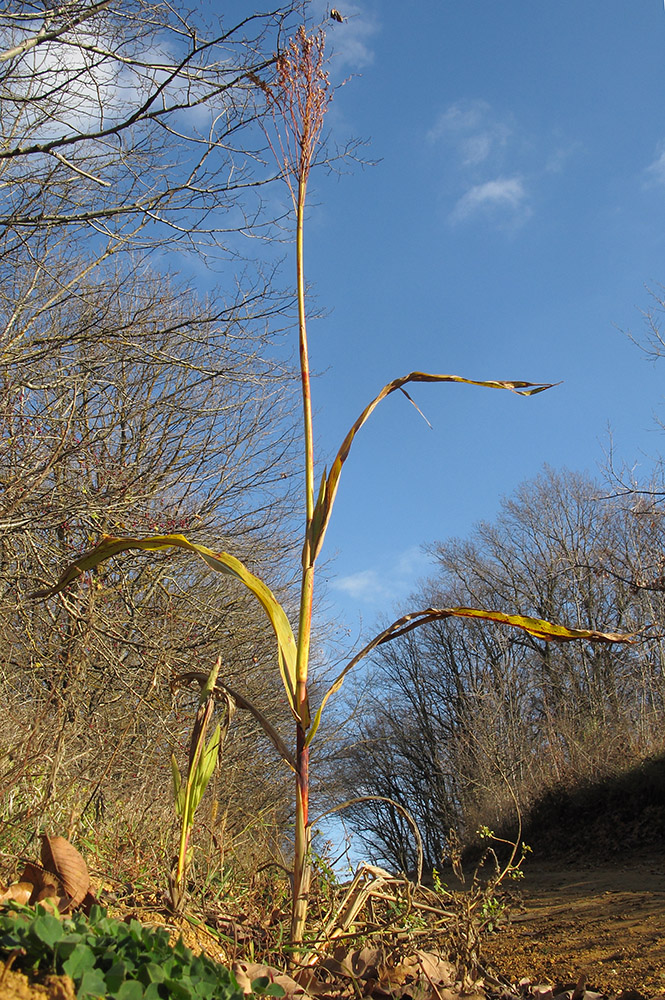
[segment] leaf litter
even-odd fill
[[[188,944],[199,942],[201,952],[212,952],[211,940],[227,945],[223,961],[231,968],[244,994],[326,1000],[505,1000],[665,1000],[665,969],[654,959],[649,966],[649,946],[665,940],[665,905],[658,920],[658,900],[649,899],[655,923],[635,947],[654,974],[648,982],[634,972],[631,982],[613,988],[594,974],[580,974],[574,982],[556,978],[557,964],[550,964],[551,975],[539,975],[552,942],[545,930],[565,924],[564,915],[602,936],[588,909],[578,909],[581,900],[562,890],[561,880],[551,884],[551,906],[543,921],[528,924],[530,897],[511,922],[486,936],[474,977],[468,967],[456,960],[451,948],[453,924],[459,918],[454,893],[435,892],[373,866],[364,866],[350,885],[340,886],[328,910],[327,938],[313,942],[312,949],[297,967],[288,967],[287,955],[275,956],[264,926],[267,963],[249,962],[244,956],[261,940],[247,914],[237,913],[235,941],[235,961],[228,933],[235,921],[230,913],[208,911],[205,922],[192,921]],[[0,895],[0,901],[24,902],[26,895],[48,893],[55,913],[84,907],[92,895],[85,860],[65,838],[43,836],[41,863],[26,862],[20,880]],[[71,980],[57,975],[35,984],[13,969],[10,954],[3,969],[0,962],[0,1000],[47,998],[51,1000],[73,1000]],[[615,934],[617,952],[626,949],[626,935],[620,942],[621,926],[608,897],[619,883],[616,870],[611,890],[601,891],[609,930]],[[653,876],[653,864],[644,877],[651,889],[665,889]],[[265,923],[279,924],[280,910],[274,907]],[[583,967],[588,957],[578,946],[577,969]],[[521,961],[523,977],[509,978]],[[621,894],[615,898],[630,911],[629,901]],[[174,936],[182,930],[170,925]],[[511,951],[516,962],[506,961]],[[157,918],[153,905],[149,918]],[[656,985],[659,973],[663,987]]]

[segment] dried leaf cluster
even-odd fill
[[[79,909],[87,913],[96,901],[90,887],[90,878],[85,860],[66,838],[42,834],[41,864],[27,860],[19,880],[0,893],[0,904],[11,900],[24,905],[48,902],[56,912],[67,914]]]

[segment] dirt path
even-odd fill
[[[625,990],[636,990],[648,997],[665,997],[665,857],[661,856],[593,867],[550,865],[529,862],[525,869],[525,877],[519,888],[523,904],[513,909],[509,923],[488,939],[485,951],[487,965],[514,983],[525,977],[532,981],[552,984],[575,983],[581,974],[587,975],[588,988],[615,994]]]

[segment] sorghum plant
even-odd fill
[[[57,583],[34,596],[49,597],[60,592],[83,574],[114,555],[133,549],[152,551],[173,547],[196,552],[213,571],[228,575],[249,589],[263,607],[275,634],[277,663],[295,725],[294,748],[288,748],[262,713],[243,698],[295,775],[295,840],[292,889],[291,941],[296,948],[302,943],[306,923],[310,869],[309,776],[309,750],[320,723],[325,703],[340,687],[348,673],[377,646],[428,623],[452,617],[464,617],[497,622],[516,627],[546,641],[630,642],[628,636],[566,627],[537,619],[493,610],[461,607],[429,608],[404,615],[370,641],[349,660],[312,714],[309,703],[308,683],[315,567],[326,533],[343,468],[357,433],[383,399],[398,390],[410,399],[404,386],[413,383],[459,383],[506,390],[529,397],[552,387],[548,384],[517,381],[479,381],[452,375],[414,372],[389,382],[365,408],[351,426],[329,468],[323,468],[316,483],[310,372],[306,319],[303,234],[308,178],[315,163],[327,109],[333,94],[325,68],[323,31],[308,33],[303,26],[276,59],[275,79],[269,84],[255,78],[273,113],[274,128],[271,144],[292,197],[295,214],[295,243],[299,349],[305,456],[304,508],[305,514],[299,613],[296,630],[268,586],[228,552],[217,552],[177,534],[146,537],[103,537],[99,544],[67,567]],[[219,691],[230,692],[220,680]]]

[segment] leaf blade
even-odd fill
[[[586,629],[571,628],[528,616],[509,614],[497,611],[464,607],[438,608],[431,607],[404,615],[376,636],[349,661],[326,692],[313,718],[312,725],[307,736],[307,746],[311,742],[320,723],[323,710],[330,697],[340,689],[347,674],[376,647],[400,637],[418,627],[448,618],[466,618],[493,622],[517,628],[547,642],[586,641],[597,643],[631,644],[634,640],[635,633],[617,633]]]
[[[277,640],[279,668],[292,712],[297,718],[296,705],[296,644],[292,629],[284,610],[265,583],[247,569],[240,560],[226,552],[215,552],[205,546],[191,542],[184,535],[171,534],[151,536],[144,538],[104,536],[99,544],[78,558],[65,569],[56,583],[51,586],[34,592],[30,596],[34,598],[48,598],[62,592],[69,584],[111,557],[129,550],[158,551],[173,547],[183,549],[195,553],[213,570],[236,579],[254,594],[268,616]],[[309,719],[302,721],[309,725]]]
[[[455,375],[430,373],[414,371],[385,385],[379,393],[363,410],[351,427],[338,450],[327,477],[324,488],[316,504],[312,525],[311,550],[312,554],[311,559],[315,560],[321,549],[334,502],[343,465],[348,457],[354,438],[380,402],[395,391],[401,390],[414,405],[413,401],[403,387],[410,383],[454,383],[507,390],[523,396],[532,396],[553,387],[559,383],[533,383],[517,380],[474,380]]]

